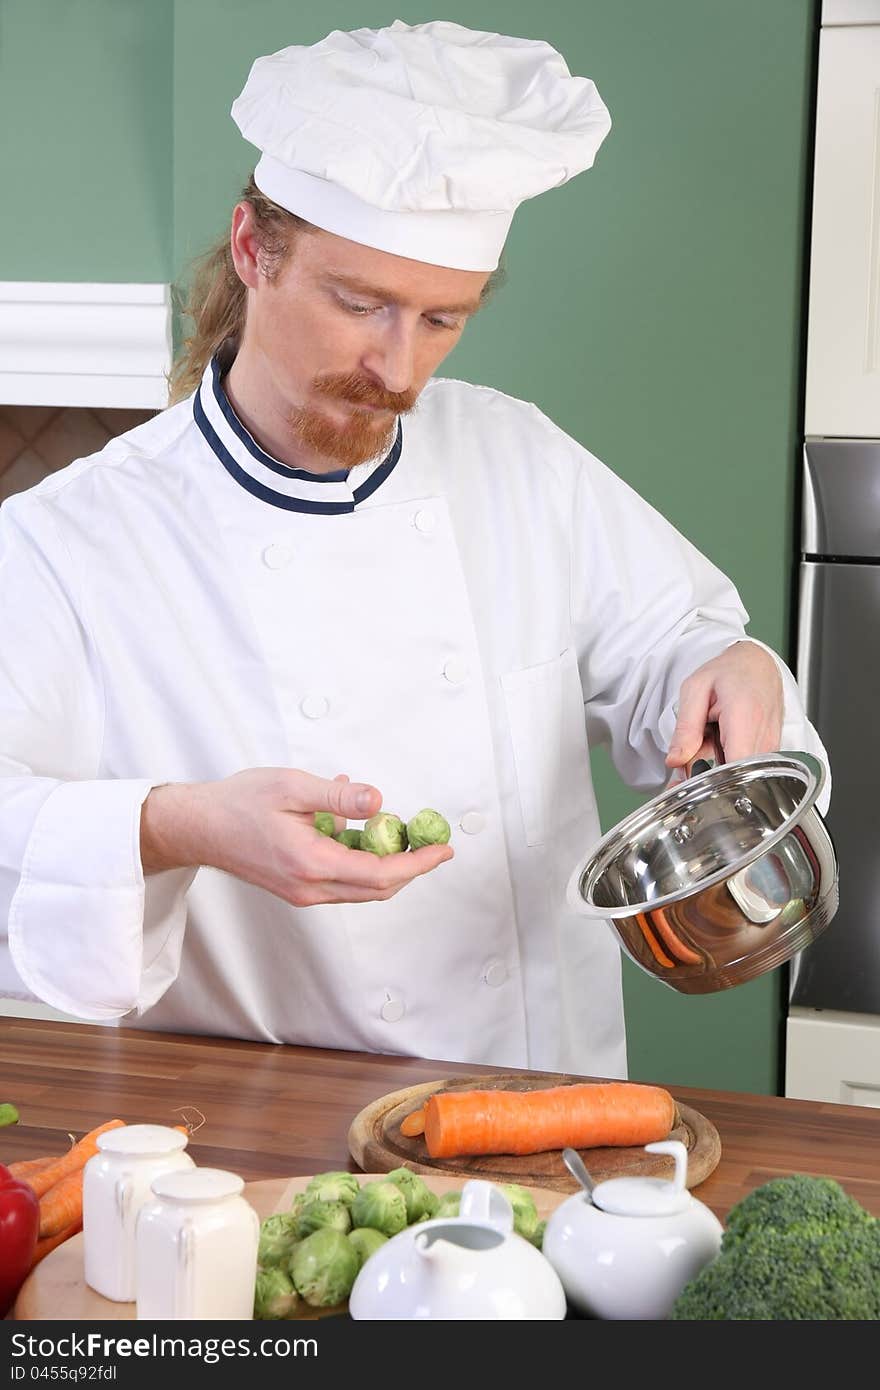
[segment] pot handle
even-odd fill
[[[705,729],[705,741],[709,741],[712,746],[712,757],[696,757],[685,769],[686,777],[696,776],[709,770],[715,766],[725,763],[724,749],[721,742],[719,726],[715,723],[710,723]]]

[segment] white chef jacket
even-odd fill
[[[443,378],[429,382],[384,459],[322,476],[287,467],[265,454],[232,412],[215,360],[193,396],[6,502],[0,512],[0,931],[0,993],[33,997],[82,1018],[241,1038],[614,1076],[627,1074],[618,945],[608,926],[577,914],[565,901],[571,870],[601,834],[587,757],[590,742],[607,741],[619,773],[634,788],[659,789],[681,681],[743,634],[747,615],[732,584],[650,506],[534,406],[490,389]],[[405,818],[430,805],[450,819],[455,858],[386,901],[298,908],[211,867],[143,875],[139,857],[139,810],[152,785],[223,778],[243,768],[295,766],[329,778],[341,772],[380,787],[386,808]],[[792,674],[781,664],[787,700],[783,746],[825,753],[804,716]]]

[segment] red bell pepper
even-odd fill
[[[0,1317],[4,1317],[13,1304],[19,1289],[32,1266],[39,1234],[40,1214],[39,1200],[30,1185],[14,1178],[5,1166],[0,1165]]]

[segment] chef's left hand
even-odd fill
[[[706,739],[707,724],[718,724],[725,761],[729,762],[756,754],[778,750],[782,735],[784,704],[782,681],[775,661],[765,650],[747,640],[737,642],[693,672],[682,684],[678,705],[677,719],[665,764],[671,769],[686,768],[698,757],[716,759],[711,740]]]

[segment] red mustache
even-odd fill
[[[326,378],[316,381],[314,388],[318,394],[334,398],[339,398],[355,404],[364,404],[397,413],[404,413],[412,409],[418,397],[416,389],[398,393],[386,391],[380,386],[354,374],[345,374]]]

